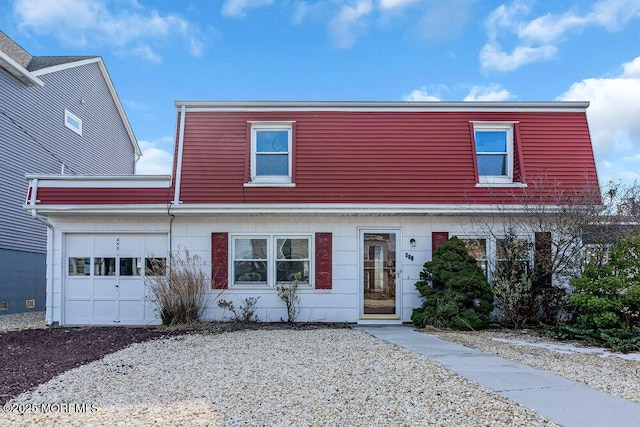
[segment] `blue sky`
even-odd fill
[[[138,165],[140,173],[169,173],[176,115],[173,100],[335,100],[368,101],[430,100],[532,101],[575,100],[592,102],[588,114],[600,180],[630,182],[640,178],[640,0],[495,1],[489,0],[216,0],[185,1],[165,0],[13,0],[0,2],[0,28],[33,55],[102,55],[144,154]]]

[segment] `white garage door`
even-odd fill
[[[63,297],[64,305],[64,325],[136,325],[159,324],[160,320],[145,283],[145,266],[149,267],[152,263],[167,262],[167,234],[66,234],[66,262]]]

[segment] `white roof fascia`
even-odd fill
[[[521,205],[403,205],[319,204],[297,205],[292,204],[274,205],[196,205],[172,204],[170,208],[170,214],[178,216],[236,215],[248,215],[252,216],[269,215],[312,215],[383,216],[416,215],[425,216],[429,215],[438,216],[467,216],[510,213],[525,215],[531,211],[531,206]],[[105,205],[25,205],[25,209],[33,210],[35,208],[40,214],[91,215],[114,215],[157,214],[168,215],[167,204],[111,204]],[[562,207],[548,205],[549,213]]]
[[[392,112],[453,112],[457,111],[472,112],[493,112],[497,111],[512,112],[550,112],[554,111],[577,112],[585,112],[590,102],[576,101],[526,102],[446,102],[442,101],[424,102],[405,101],[401,102],[332,102],[322,101],[318,102],[259,101],[188,101],[178,100],[174,102],[176,109],[185,106],[188,112],[226,111],[237,112],[282,111],[340,111],[367,112],[371,111]]]
[[[112,176],[87,176],[65,175],[48,175],[28,174],[24,176],[28,180],[38,179],[38,188],[43,188],[47,187],[52,188],[169,188],[171,185],[171,175],[134,175]]]
[[[32,86],[44,86],[44,82],[38,78],[37,79],[37,74],[30,72],[21,65],[14,60],[9,56],[0,50],[0,62],[4,62],[13,68],[17,71],[24,76],[25,80],[31,83]]]
[[[34,71],[31,73],[37,76],[48,74],[60,71],[67,69],[98,62],[102,61],[100,57],[96,56],[96,57],[79,60],[42,68]]]
[[[98,63],[99,67],[107,85],[128,135],[133,146],[136,156],[142,156],[142,153],[136,138],[131,127],[125,112],[105,65],[101,57],[94,57],[96,58],[91,58],[48,67],[33,72],[35,76],[46,74],[94,63]]]
[[[167,216],[167,204],[109,205],[32,205],[24,204],[23,209],[31,211],[35,210],[37,214],[45,216],[64,215],[155,215]]]

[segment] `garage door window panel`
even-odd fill
[[[142,268],[141,258],[120,258],[120,276],[141,276]]]
[[[94,276],[116,276],[116,258],[104,257],[96,257],[94,260]]]
[[[89,276],[91,272],[90,265],[92,264],[90,263],[91,259],[89,258],[69,258],[69,276]]]

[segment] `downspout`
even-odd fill
[[[183,156],[184,138],[186,114],[186,108],[183,104],[180,109],[179,133],[178,140],[177,157],[176,161],[175,182],[174,197],[173,201],[169,204],[167,212],[170,217],[169,230],[169,257],[172,257],[172,231],[173,221],[175,217],[171,212],[171,207],[180,204],[180,197],[181,177]]]
[[[179,133],[177,158],[176,167],[175,190],[174,195],[174,199],[171,204],[179,204],[180,202],[181,168],[182,170],[183,153],[184,137],[185,121],[185,117],[186,107],[182,104],[180,112],[180,125]]]
[[[32,217],[42,223],[47,227],[46,269],[46,293],[45,310],[46,316],[45,320],[47,326],[51,326],[53,322],[53,269],[54,227],[46,218],[37,214],[36,206],[37,200],[38,179],[32,179],[30,186],[30,199],[28,200],[28,204],[35,207],[31,211]]]
[[[136,152],[135,157],[135,158],[133,162],[133,174],[136,175],[137,173],[137,166],[138,162],[140,159],[142,155],[143,154],[137,154]]]

